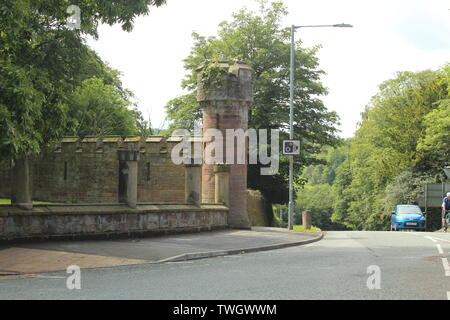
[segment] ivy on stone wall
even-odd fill
[[[228,72],[228,69],[223,65],[226,64],[232,65],[235,62],[221,61],[213,61],[206,63],[202,69],[202,77],[201,82],[205,92],[208,92],[209,90],[217,88],[223,83],[224,77]]]

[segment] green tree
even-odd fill
[[[392,182],[386,186],[384,198],[384,212],[390,213],[397,204],[417,204],[417,199],[424,194],[424,189],[423,185],[434,181],[433,177],[425,173],[415,172],[411,169],[408,169],[396,176]]]
[[[426,150],[427,146],[436,154],[441,156],[441,161],[447,160],[445,144],[441,145],[436,141],[445,141],[445,133],[441,132],[448,127],[448,116],[445,112],[448,87],[448,82],[444,81],[449,74],[446,68],[435,71],[428,70],[420,72],[400,72],[395,79],[389,80],[380,85],[380,92],[374,96],[362,116],[363,120],[352,141],[347,158],[337,170],[337,176],[333,187],[337,198],[334,208],[332,220],[342,222],[351,228],[381,230],[388,228],[388,220],[392,205],[399,201],[411,201],[417,195],[418,185],[432,176],[429,166],[424,165],[423,158],[417,150]],[[399,189],[406,190],[404,195]]]
[[[179,128],[186,129],[193,133],[200,122],[201,116],[201,110],[198,108],[197,103],[196,92],[191,92],[191,93],[180,96],[169,101],[166,106],[167,117],[170,121],[169,130],[165,133],[169,134],[175,129]]]
[[[322,160],[323,164],[310,165],[303,170],[302,177],[307,179],[308,184],[314,185],[319,184],[327,184],[332,185],[336,177],[336,169],[345,161],[349,146],[348,142],[344,141],[343,145],[336,147],[325,147],[322,152],[317,156],[318,160]]]
[[[72,1],[30,0],[5,0],[0,3],[0,146],[0,156],[16,158],[29,154],[39,152],[40,147],[58,139],[64,134],[68,120],[68,96],[87,78],[79,71],[86,70],[86,61],[92,62],[92,54],[85,44],[84,37],[88,35],[97,36],[97,23],[120,24],[125,31],[131,30],[134,18],[147,13],[151,5],[160,6],[165,0],[132,0],[128,1],[116,0],[107,1],[81,0]],[[69,30],[66,26],[68,16],[67,9],[70,4],[79,6],[82,13],[81,26],[80,30]]]
[[[425,133],[421,138],[417,146],[418,155],[417,160],[417,166],[425,170],[429,170],[436,174],[440,172],[443,167],[450,164],[450,80],[450,64],[447,64],[443,70],[443,77],[439,85],[445,86],[447,89],[447,96],[436,103],[437,107],[425,116],[424,121]]]
[[[69,99],[69,110],[68,117],[72,122],[70,130],[68,133],[83,137],[87,135],[105,136],[106,135],[119,135],[124,136],[137,134],[138,128],[137,124],[135,110],[128,108],[133,105],[130,101],[123,99],[118,89],[114,86],[105,84],[103,80],[95,77],[83,81],[81,86],[76,89]]]
[[[316,184],[312,185],[308,184],[301,191],[297,193],[296,206],[296,210],[299,215],[306,210],[311,210],[312,224],[317,227],[321,228],[323,230],[342,230],[346,228],[343,224],[334,222],[331,219],[335,197],[331,185],[327,184]]]
[[[289,116],[289,79],[290,47],[290,29],[281,26],[282,19],[288,14],[283,2],[274,2],[268,5],[266,1],[259,1],[260,5],[259,14],[243,8],[233,15],[232,21],[225,21],[219,24],[218,36],[207,38],[193,32],[194,42],[191,54],[183,61],[187,74],[181,85],[190,93],[172,100],[166,105],[171,130],[181,128],[192,129],[202,116],[195,98],[197,75],[197,68],[206,62],[225,60],[226,61],[243,60],[254,68],[254,102],[249,112],[249,127],[257,129],[282,129],[281,138],[288,138]],[[317,48],[300,48],[301,42],[297,41],[295,50],[296,54],[294,116],[295,138],[302,140],[302,152],[295,164],[296,173],[300,172],[301,167],[317,162],[316,155],[322,145],[336,145],[339,140],[336,135],[338,118],[336,114],[327,110],[319,97],[328,93],[319,80],[324,72],[318,69]],[[288,160],[281,159],[280,174],[272,176],[259,176],[259,165],[249,165],[249,188],[261,190],[271,202],[286,202],[287,184]]]

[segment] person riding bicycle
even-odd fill
[[[443,199],[442,208],[444,223],[444,231],[447,232],[447,230],[450,220],[450,192],[447,192],[446,197]]]

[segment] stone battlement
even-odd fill
[[[172,150],[173,146],[182,141],[183,136],[172,136],[168,138],[154,135],[146,138],[137,136],[134,136],[123,138],[119,136],[107,136],[103,137],[87,136],[82,139],[76,136],[71,136],[65,137],[59,142],[54,144],[49,150],[45,150],[45,152],[62,153],[93,153],[114,152],[118,149],[124,149],[137,150],[142,154],[167,154],[168,150]],[[202,139],[201,136],[195,136],[190,138],[190,143],[201,143]]]
[[[185,170],[183,165],[174,164],[170,157],[172,148],[184,138],[180,136],[174,136],[167,138],[160,136],[151,136],[147,138],[135,137],[106,136],[101,138],[93,136],[87,136],[83,138],[73,136],[64,138],[59,142],[30,158],[31,172],[32,195],[35,200],[47,201],[59,203],[115,203],[119,201],[119,173],[120,169],[118,153],[121,149],[139,151],[138,168],[138,202],[160,202],[179,203],[184,202],[184,188]],[[0,161],[0,198],[9,198],[11,194],[11,174],[9,161]],[[197,137],[192,137],[192,143],[201,142]]]

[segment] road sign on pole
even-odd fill
[[[283,140],[283,154],[286,155],[298,155],[300,152],[300,141],[298,140]]]

